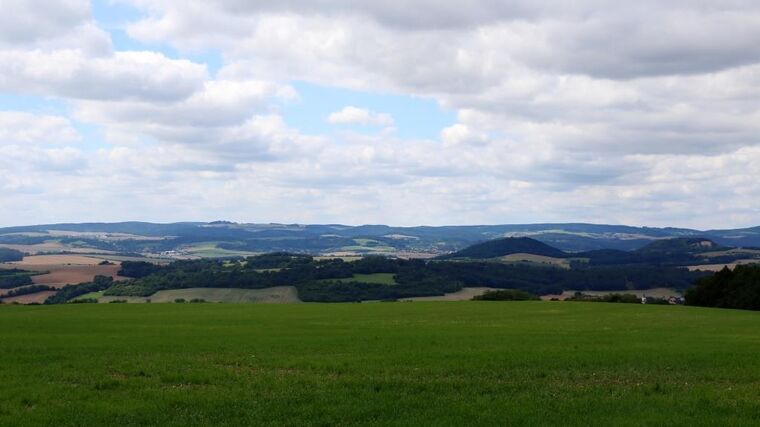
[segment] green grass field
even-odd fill
[[[760,313],[683,307],[590,303],[534,302],[495,302],[413,303],[260,305],[190,304],[118,304],[42,306],[0,306],[0,426],[51,425],[61,426],[128,425],[426,425],[682,425],[687,426],[758,425],[760,417]]]
[[[258,254],[254,252],[231,250],[220,248],[217,245],[221,242],[205,242],[188,246],[182,249],[190,254],[200,257],[205,258],[241,257],[252,256]]]

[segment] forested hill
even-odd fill
[[[637,250],[638,254],[657,255],[684,254],[695,254],[712,251],[725,250],[730,248],[724,247],[709,239],[696,237],[697,238],[677,238],[658,240],[651,243]]]
[[[610,249],[568,253],[531,238],[502,238],[475,244],[462,250],[438,257],[439,260],[476,260],[509,261],[504,257],[514,254],[528,254],[559,259],[566,258],[570,263],[589,266],[657,265],[662,266],[683,266],[707,264],[730,263],[740,260],[746,262],[752,258],[760,262],[760,250],[732,248],[719,245],[708,238],[671,238],[657,240],[640,249],[629,251]]]
[[[441,259],[454,259],[458,258],[483,259],[497,258],[513,254],[521,253],[551,257],[558,258],[563,258],[567,256],[565,252],[534,239],[525,237],[520,238],[507,238],[497,239],[473,245],[459,251],[439,257]]]

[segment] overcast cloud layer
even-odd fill
[[[140,50],[116,49],[112,32],[93,17],[91,4],[82,0],[8,0],[0,17],[0,168],[0,225],[71,221],[151,220],[156,221],[232,219],[237,221],[416,225],[574,221],[721,228],[760,225],[760,4],[755,1],[614,2],[595,0],[568,2],[541,1],[435,0],[366,2],[329,0],[119,0],[139,12],[123,19],[123,32]],[[302,101],[297,82],[332,88],[431,100],[456,119],[427,139],[400,137],[398,110],[379,111],[377,106],[348,104],[321,118],[326,132],[307,132],[282,111]],[[221,57],[221,64],[203,63],[209,57]],[[25,109],[8,100],[29,100]]]

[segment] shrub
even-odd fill
[[[475,301],[516,301],[539,300],[539,297],[524,291],[512,289],[505,289],[507,290],[489,291],[486,292],[482,295],[476,296],[472,299]]]
[[[594,295],[584,294],[580,292],[576,292],[573,297],[567,299],[567,301],[597,302],[618,303],[622,303],[641,304],[641,298],[633,294],[625,294],[615,293],[604,295]]]
[[[204,303],[206,302],[205,299],[198,298],[194,298],[190,300],[190,303]]]
[[[173,301],[176,303],[184,303],[187,301],[183,298],[178,298]]]
[[[83,299],[78,299],[70,301],[69,303],[72,304],[97,304],[98,300],[94,298],[81,298]]]
[[[113,301],[109,301],[109,303],[113,304],[122,303],[127,303],[127,300],[111,300]]]

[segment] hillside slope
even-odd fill
[[[563,258],[567,256],[565,252],[534,239],[525,237],[519,238],[505,238],[492,240],[476,244],[459,251],[439,257],[441,259],[454,259],[458,258],[481,259],[487,259],[501,257],[513,254],[522,253],[557,258]]]
[[[704,231],[676,228],[660,228],[578,223],[478,225],[474,226],[432,226],[398,227],[382,225],[351,226],[336,224],[259,224],[216,221],[211,223],[190,222],[167,224],[158,224],[139,222],[72,224],[55,224],[0,228],[0,245],[19,247],[27,245],[19,250],[34,252],[53,243],[63,250],[90,248],[127,253],[160,253],[166,251],[183,251],[191,255],[198,246],[210,246],[227,251],[256,253],[279,251],[314,253],[354,252],[358,253],[421,252],[434,254],[456,251],[482,241],[509,237],[534,239],[568,252],[579,252],[603,249],[636,250],[660,239],[677,238],[699,238],[708,239],[722,246],[741,247],[760,246],[760,227],[732,230],[714,230]]]

